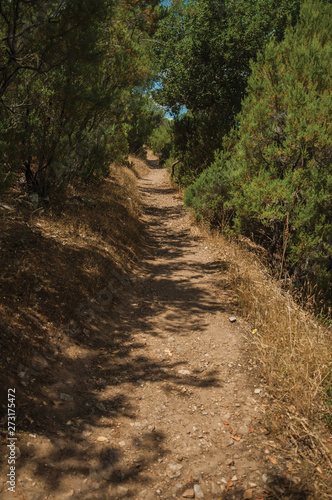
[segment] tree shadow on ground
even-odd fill
[[[26,434],[20,445],[21,457],[17,464],[17,474],[30,463],[31,474],[40,487],[61,496],[61,482],[64,477],[83,475],[96,481],[102,499],[102,488],[119,485],[129,480],[136,484],[146,484],[149,480],[147,471],[153,462],[171,452],[164,445],[166,436],[159,432],[143,432],[127,445],[136,452],[133,463],[126,462],[125,451],[118,444],[121,439],[121,430],[117,422],[121,417],[133,422],[137,419],[137,409],[131,395],[131,388],[143,383],[158,383],[166,394],[181,387],[220,387],[215,370],[196,371],[182,376],[176,368],[186,366],[183,362],[173,361],[165,354],[158,358],[152,358],[144,354],[144,342],[136,340],[138,333],[160,338],[161,345],[170,335],[185,335],[194,331],[203,334],[207,327],[205,315],[220,311],[222,307],[212,292],[200,287],[188,278],[203,276],[217,271],[218,263],[187,262],[187,253],[193,244],[188,230],[178,230],[175,223],[183,213],[180,207],[146,208],[145,214],[150,218],[149,234],[144,235],[147,242],[144,269],[145,277],[136,279],[135,283],[117,267],[107,250],[97,243],[88,247],[62,242],[27,226],[21,235],[12,234],[8,240],[15,247],[10,264],[26,273],[26,282],[21,279],[19,291],[14,283],[12,293],[20,293],[20,306],[12,316],[7,312],[1,341],[7,345],[15,329],[18,342],[25,339],[20,346],[27,350],[23,367],[18,365],[10,380],[17,388],[17,415],[18,429]],[[164,314],[165,323],[162,332],[155,329],[155,317]],[[174,231],[165,232],[159,222],[174,221]],[[41,369],[32,362],[36,356],[41,356],[47,364]],[[118,252],[125,251],[126,245],[119,236]],[[6,409],[2,408],[3,432],[6,425]],[[36,285],[29,266],[32,265],[37,278]],[[5,452],[0,466],[5,469]],[[169,194],[169,190],[161,189],[161,194]],[[155,256],[168,262],[157,262]],[[178,391],[179,397],[186,398],[185,394]]]

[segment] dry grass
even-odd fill
[[[323,408],[323,381],[327,380],[331,371],[332,363],[332,352],[331,331],[318,323],[312,314],[303,310],[292,298],[290,293],[284,291],[281,287],[268,273],[259,256],[262,252],[261,248],[254,245],[250,252],[243,244],[230,242],[220,235],[212,237],[214,242],[220,249],[220,257],[230,265],[230,279],[242,311],[253,326],[252,330],[248,335],[248,341],[253,348],[259,361],[265,377],[279,400],[293,404],[299,413],[308,418],[314,418]]]
[[[223,263],[223,269],[227,269],[227,280],[235,296],[243,315],[251,325],[251,331],[247,334],[248,345],[260,368],[276,400],[302,417],[316,422],[322,419],[323,414],[328,418],[329,408],[325,405],[326,399],[325,387],[332,384],[332,330],[320,324],[311,313],[306,311],[294,301],[290,293],[282,289],[280,283],[273,279],[264,264],[264,249],[247,240],[233,242],[219,234],[211,234],[208,230],[201,228],[205,235],[220,252],[220,258]]]
[[[141,178],[146,175],[149,171],[149,167],[148,167],[144,158],[141,158],[136,156],[130,155],[129,157],[129,161],[131,165],[132,170],[136,176],[136,177]]]
[[[65,195],[51,200],[50,205],[36,209],[27,203],[23,187],[19,183],[8,192],[2,202],[12,206],[14,210],[0,209],[0,270],[0,330],[0,372],[4,388],[7,380],[17,381],[19,363],[28,367],[32,352],[52,349],[63,336],[69,321],[76,320],[76,309],[82,302],[93,300],[96,293],[107,285],[113,270],[127,271],[135,266],[142,248],[142,227],[140,221],[141,205],[137,184],[137,177],[144,174],[146,167],[143,162],[135,160],[131,168],[112,165],[106,182],[70,187]]]
[[[332,454],[331,439],[332,417],[331,408],[326,405],[327,396],[325,388],[332,387],[332,340],[331,329],[325,327],[316,320],[314,316],[299,306],[293,299],[290,293],[283,290],[279,283],[274,280],[263,263],[265,250],[247,240],[233,242],[218,234],[212,234],[203,228],[205,235],[218,250],[223,269],[227,269],[225,278],[236,297],[240,310],[251,326],[247,336],[247,347],[258,368],[258,374],[264,376],[271,397],[266,413],[266,424],[271,432],[283,435],[294,447],[294,453],[310,463],[321,483],[314,498],[331,498],[325,493],[332,488],[332,472],[324,476],[314,468],[325,463],[328,470],[332,471]],[[324,492],[321,497],[319,491]]]

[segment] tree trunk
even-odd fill
[[[175,176],[174,175],[174,170],[175,166],[179,163],[180,160],[178,160],[174,162],[171,166],[171,177]]]

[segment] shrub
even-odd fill
[[[211,225],[220,224],[224,227],[227,215],[225,208],[225,204],[230,198],[230,180],[226,171],[220,168],[218,162],[203,172],[197,180],[187,188],[184,200],[185,205],[193,210],[197,218],[207,220]]]
[[[172,132],[173,125],[171,120],[164,118],[162,122],[159,127],[155,128],[149,138],[149,143],[154,153],[159,155],[161,163],[163,163],[171,157],[173,149]]]
[[[229,221],[232,229],[250,236],[269,247],[270,253],[279,252],[279,272],[281,276],[286,260],[289,267],[303,278],[308,278],[320,288],[327,290],[332,274],[332,181],[331,158],[332,147],[331,112],[331,74],[332,46],[329,35],[332,8],[330,4],[310,0],[303,4],[299,21],[295,29],[289,29],[282,43],[271,41],[252,67],[252,71],[237,128],[223,141],[227,151],[221,173],[213,167],[201,175],[198,181],[188,190],[187,203],[200,216],[212,220],[225,221],[224,211],[231,206],[234,210],[234,216]],[[231,178],[230,184],[224,181]]]

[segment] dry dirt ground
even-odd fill
[[[7,492],[7,463],[2,461],[0,498],[33,500],[52,499],[167,499],[193,498],[216,499],[310,499],[304,464],[293,453],[289,442],[268,434],[264,414],[270,402],[263,383],[256,376],[255,363],[247,353],[245,338],[251,328],[240,316],[224,275],[226,271],[215,248],[202,237],[192,224],[178,193],[169,182],[167,172],[159,167],[157,159],[149,155],[149,175],[139,181],[144,207],[143,222],[145,226],[145,256],[130,277],[114,276],[109,291],[99,294],[100,309],[88,312],[89,328],[84,329],[87,339],[85,346],[69,336],[64,336],[60,353],[35,367],[43,398],[38,419],[31,419],[31,430],[17,435],[16,494]]]

